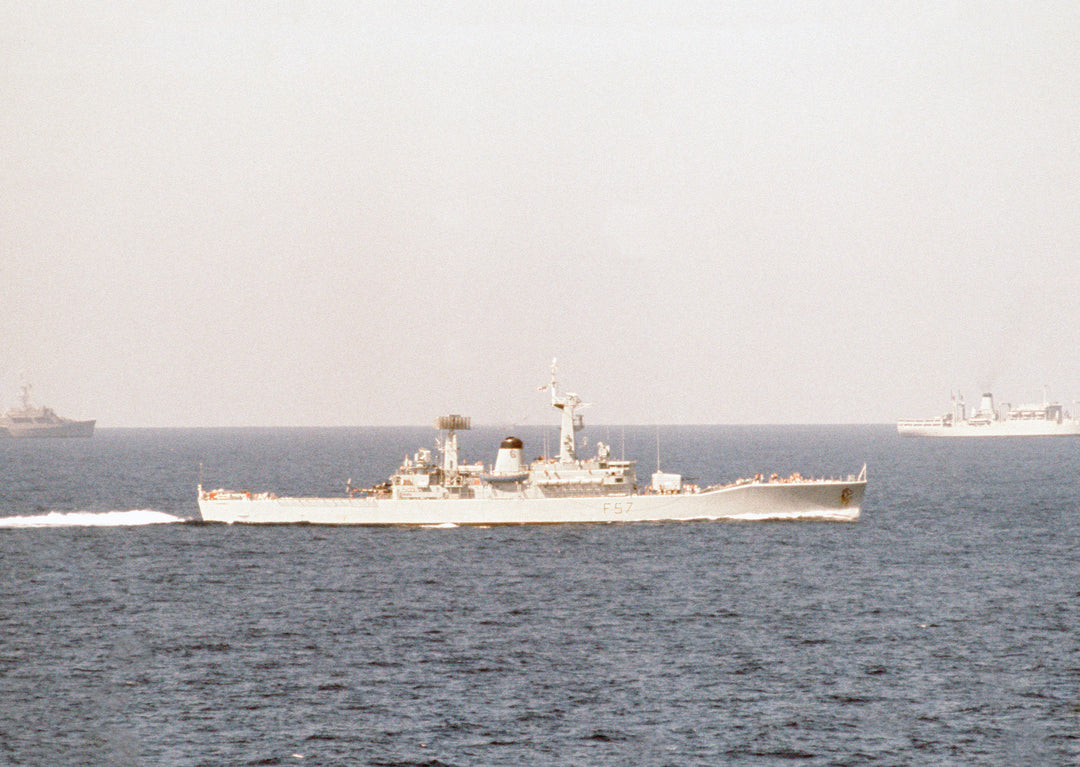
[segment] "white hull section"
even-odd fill
[[[205,522],[264,524],[324,524],[434,526],[639,522],[711,520],[813,519],[851,521],[858,519],[866,485],[864,478],[846,480],[817,480],[749,483],[695,493],[612,495],[592,497],[465,499],[308,498],[278,497],[231,492],[201,493],[199,500],[200,513]]]
[[[1043,436],[1080,436],[1080,421],[1065,421],[1060,423],[1043,421],[998,421],[982,424],[974,424],[963,422],[946,425],[941,423],[929,422],[908,422],[900,421],[897,426],[900,436],[931,437],[1020,437]]]

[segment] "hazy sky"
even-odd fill
[[[992,388],[1000,400],[1080,399],[1080,6],[1073,2],[504,2],[63,2],[0,3],[0,406],[14,405],[21,380],[31,381],[38,401],[105,426],[426,424],[443,412],[462,412],[483,423],[555,423],[542,392],[551,358],[559,357],[563,382],[589,402],[592,423],[876,423],[944,411],[950,391]]]

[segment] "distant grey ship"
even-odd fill
[[[30,401],[30,384],[25,384],[21,387],[20,402],[22,406],[10,409],[0,419],[0,437],[23,438],[67,438],[71,437],[84,438],[92,437],[96,420],[79,421],[59,416],[51,408],[35,406]]]
[[[957,399],[953,396],[953,411],[935,418],[921,419],[899,419],[896,427],[901,436],[922,437],[1015,437],[1048,436],[1080,436],[1080,420],[1071,416],[1061,403],[1050,403],[1045,393],[1043,403],[1014,406],[1005,403],[999,410],[995,405],[992,393],[983,393],[978,409],[969,417],[962,395]]]

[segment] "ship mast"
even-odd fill
[[[447,432],[446,439],[439,445],[443,456],[443,471],[448,478],[454,478],[458,475],[459,457],[456,430],[469,430],[471,426],[471,418],[457,414],[438,417],[435,422],[435,428]]]
[[[584,406],[578,395],[568,392],[560,395],[558,391],[557,374],[557,360],[553,359],[551,367],[551,402],[553,407],[561,411],[561,431],[559,463],[568,464],[576,461],[576,442],[574,433],[584,427],[582,416],[574,414],[576,409]]]

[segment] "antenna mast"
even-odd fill
[[[583,428],[583,420],[581,416],[575,415],[575,410],[583,405],[578,395],[568,392],[562,395],[558,393],[557,370],[557,360],[553,359],[551,367],[551,402],[553,407],[560,410],[562,414],[561,423],[561,433],[559,463],[573,463],[576,459],[576,444],[574,432]]]
[[[440,447],[443,455],[443,470],[449,478],[457,475],[459,460],[456,430],[469,430],[471,426],[471,418],[456,414],[438,417],[435,422],[435,428],[447,432],[447,437]]]

